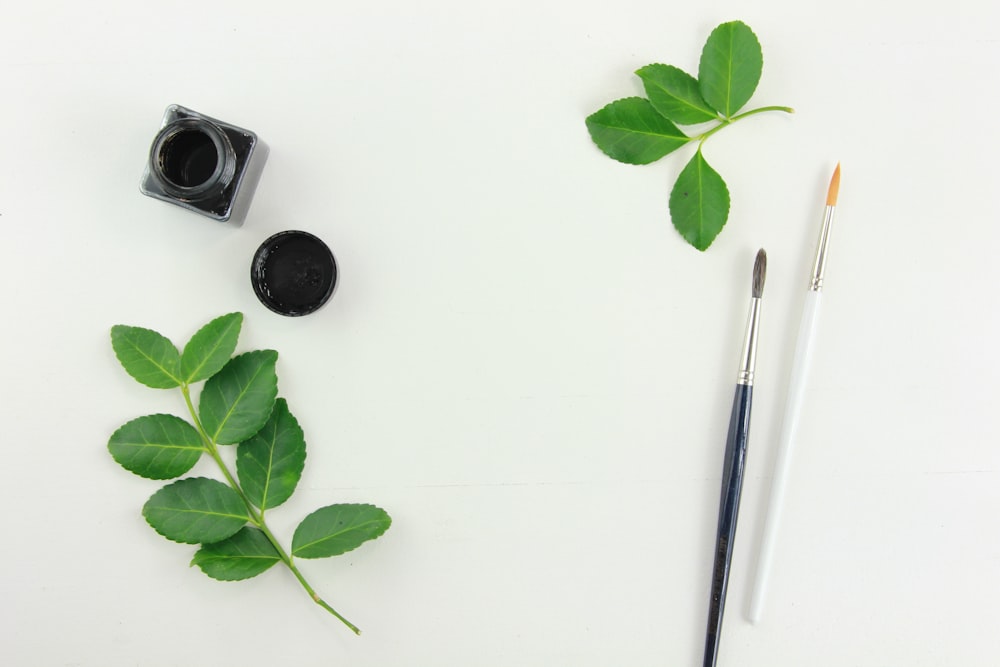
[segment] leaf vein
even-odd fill
[[[201,371],[212,357],[216,351],[220,349],[225,341],[228,334],[234,326],[231,322],[222,333],[217,337],[214,345],[209,349],[207,353],[202,355],[202,360],[188,375],[188,377],[196,377]]]
[[[158,360],[147,354],[136,344],[131,339],[127,339],[125,342],[137,353],[151,363],[165,374],[171,379],[181,385],[181,380],[170,371]]]
[[[213,439],[217,439],[219,435],[223,432],[225,426],[236,410],[241,400],[247,396],[252,386],[253,382],[262,372],[263,368],[258,366],[253,374],[246,383],[231,404],[213,435]]]
[[[323,543],[342,536],[350,532],[359,531],[363,528],[380,525],[381,522],[377,520],[371,520],[366,522],[358,524],[353,524],[347,528],[312,541],[298,546],[294,551],[299,552],[312,546]]]

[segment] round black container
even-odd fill
[[[303,231],[289,230],[271,236],[256,251],[250,270],[252,287],[259,300],[270,310],[285,316],[299,316],[311,313],[323,306],[334,292],[339,277],[335,258],[326,244],[314,235]]]

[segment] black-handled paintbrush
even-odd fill
[[[750,419],[758,331],[761,306],[761,299],[766,270],[766,254],[762,248],[757,254],[753,271],[751,306],[738,375],[725,452],[716,547],[714,557],[709,614],[703,667],[715,667],[718,653],[729,576],[745,465]]]

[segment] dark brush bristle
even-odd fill
[[[757,253],[753,271],[752,294],[753,298],[761,298],[766,276],[766,264],[767,262],[766,253],[762,247]]]

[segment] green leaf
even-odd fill
[[[118,429],[110,438],[108,448],[113,458],[126,469],[145,478],[162,480],[178,477],[192,468],[205,450],[200,434],[190,423],[173,415],[155,414],[134,419]]]
[[[222,369],[235,350],[240,332],[243,318],[242,313],[237,312],[221,316],[213,320],[197,331],[184,348],[181,358],[181,372],[185,382],[190,383],[199,381],[210,377]]]
[[[232,358],[223,368],[206,382],[200,397],[199,412],[202,425],[212,440],[219,444],[233,444],[247,439],[261,429],[269,417],[277,396],[277,379],[275,369],[278,353],[270,349],[245,353]]]
[[[290,413],[286,401],[280,397],[276,402],[267,423],[252,437],[238,445],[236,464],[241,486],[251,502],[262,510],[278,506],[289,498],[294,491],[303,471],[306,455],[306,445],[303,432],[294,416]]]
[[[614,159],[629,164],[647,164],[657,160],[687,143],[690,139],[669,120],[655,110],[649,100],[639,97],[619,99],[586,118],[586,125],[593,141],[601,150]]]
[[[275,548],[261,530],[249,526],[245,526],[232,536],[222,541],[204,545],[195,553],[190,565],[196,565],[208,576],[219,581],[233,581],[249,579],[262,573],[281,560]]]
[[[157,332],[149,329],[116,324],[111,330],[111,343],[117,357],[127,373],[139,382],[153,388],[171,388],[180,386],[180,355],[172,342]]]
[[[755,35],[747,24],[737,21],[720,24],[710,35],[703,49],[699,66],[699,82],[702,96],[710,106],[729,118],[747,103],[753,94],[761,77],[763,62],[761,46]]]
[[[321,508],[307,516],[296,529],[292,541],[292,555],[304,558],[321,558],[339,555],[354,549],[369,540],[377,538],[389,528],[392,520],[384,510],[369,504],[337,504]]]
[[[669,206],[671,216],[674,226],[687,241],[696,248],[703,251],[707,249],[726,223],[730,205],[729,191],[721,176],[707,163],[699,149],[680,173],[670,195]]]
[[[701,94],[698,81],[690,75],[676,67],[660,64],[650,64],[636,71],[637,75],[642,79],[646,93],[654,109],[662,115],[677,124],[696,124],[719,119],[718,115],[705,101]]]
[[[247,509],[236,492],[224,483],[209,478],[187,478],[167,485],[152,495],[143,507],[142,512],[147,521],[158,533],[173,541],[192,544],[217,542],[233,535],[248,521]]]

